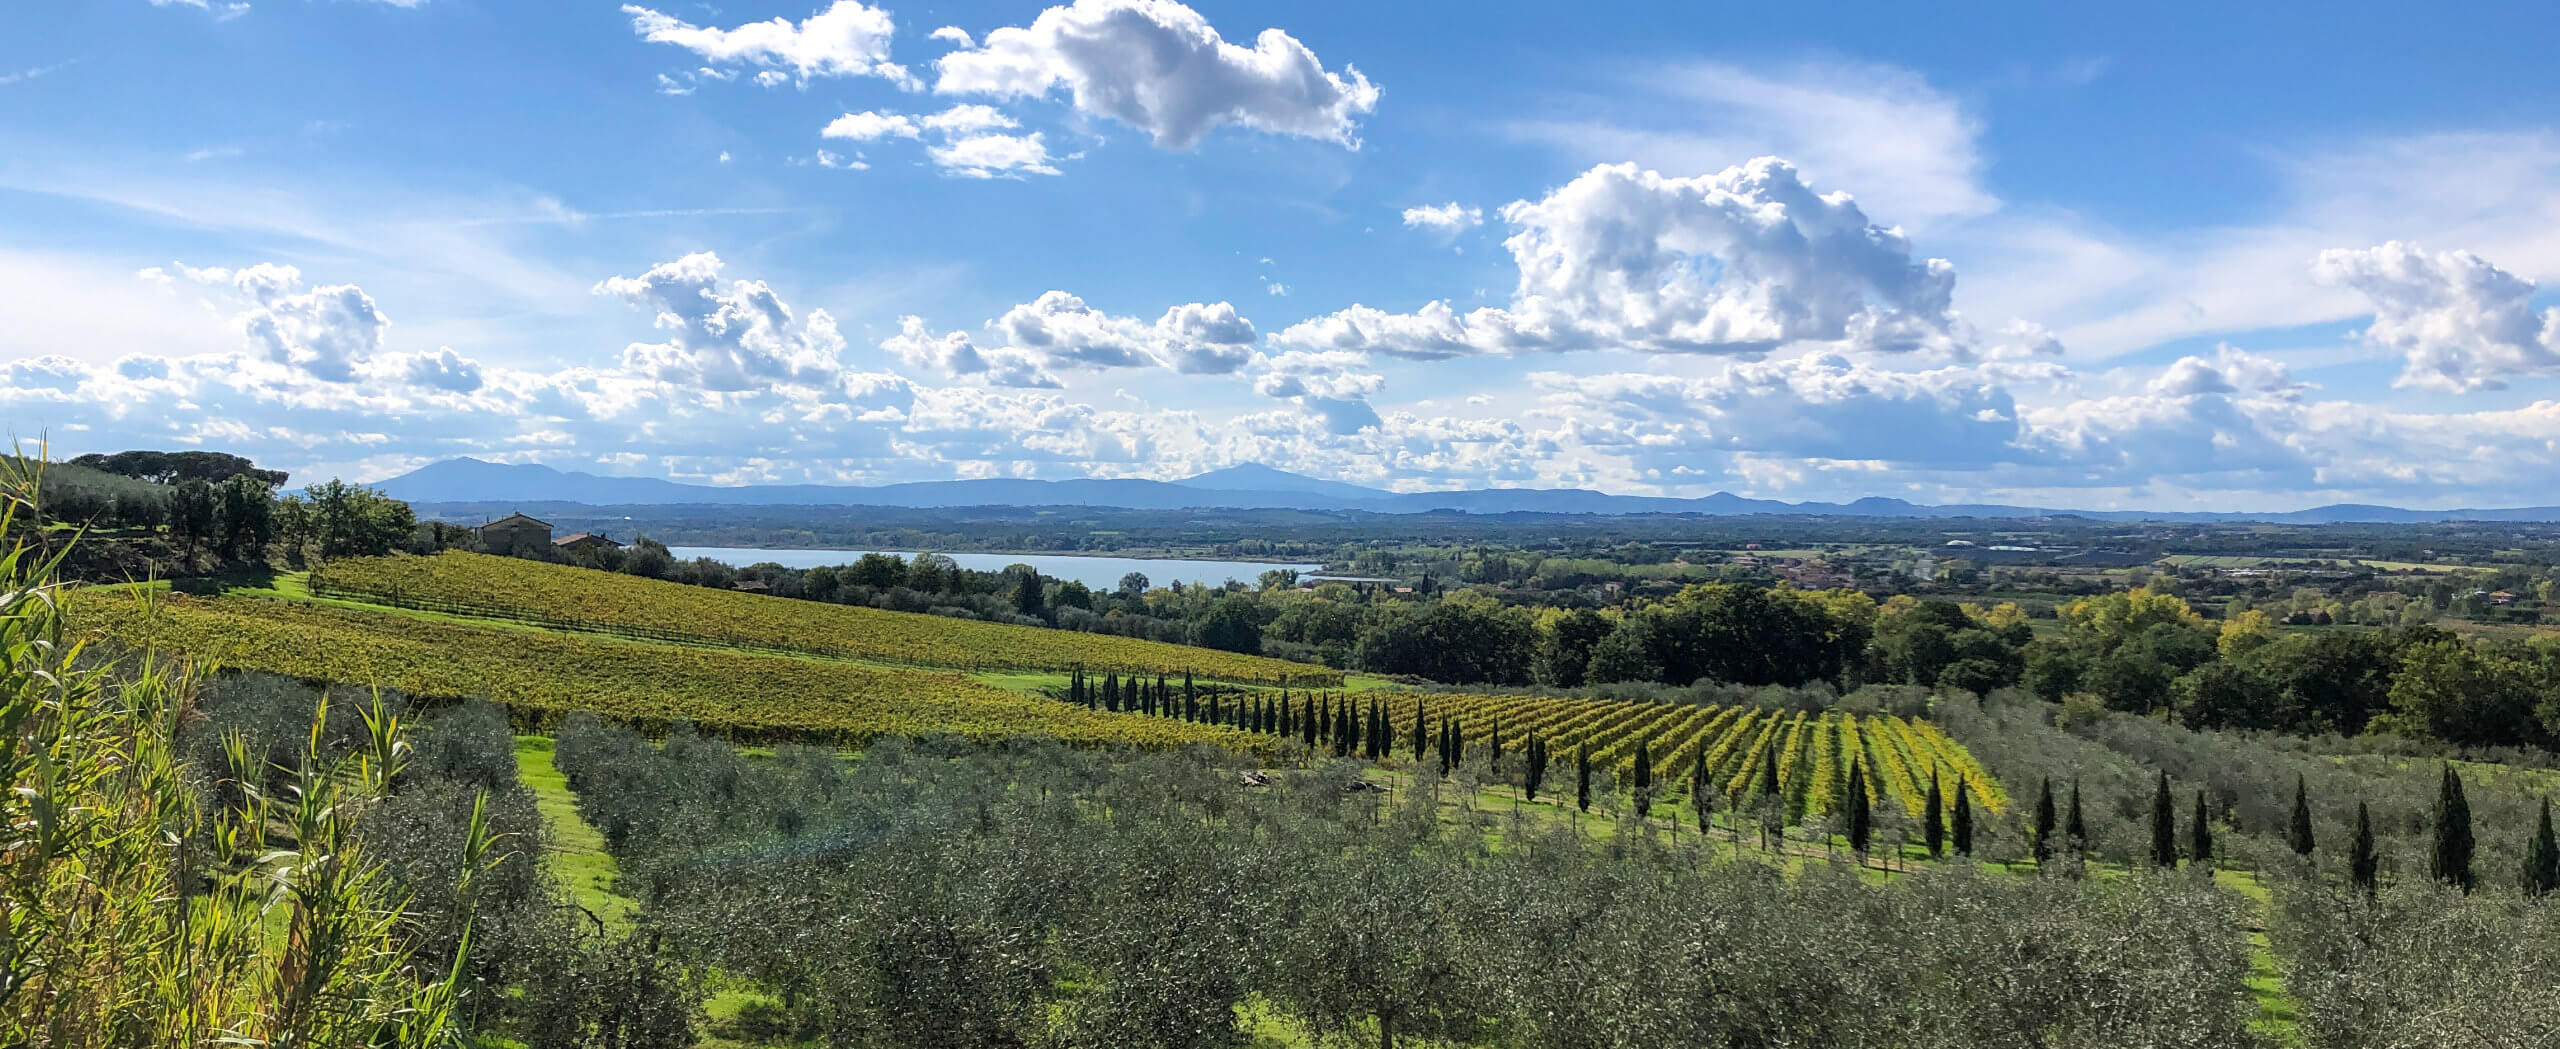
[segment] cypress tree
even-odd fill
[[[2195,809],[2190,831],[2189,857],[2192,865],[2201,866],[2208,870],[2212,868],[2214,841],[2209,819],[2205,794],[2200,788],[2196,795]]]
[[[1640,738],[1634,760],[1633,772],[1634,800],[1635,811],[1640,819],[1649,816],[1652,800],[1652,770],[1648,740]]]
[[[1346,757],[1350,754],[1357,725],[1352,706],[1346,699],[1337,704],[1337,723],[1335,727],[1334,745],[1336,757]]]
[[[2524,891],[2531,896],[2544,896],[2560,890],[2560,840],[2555,840],[2549,800],[2542,802],[2537,830],[2528,843],[2524,859],[2522,883]]]
[[[1191,694],[1195,688],[1192,672],[1187,670],[1183,673],[1182,687],[1186,695]],[[1163,679],[1159,674],[1159,681]]]
[[[2354,835],[2350,846],[2349,869],[2351,883],[2369,897],[2378,889],[2378,860],[2375,841],[2366,804],[2359,800]]]
[[[1311,692],[1304,699],[1299,728],[1304,744],[1312,752],[1318,741],[1320,722],[1318,715],[1316,698]]]
[[[2062,831],[2065,841],[2076,854],[2085,849],[2088,836],[2082,808],[2081,790],[2075,777],[2072,782],[2067,809]]]
[[[1972,854],[1973,836],[1973,816],[1965,780],[1960,776],[1955,791],[1952,833],[1952,844],[1958,855],[1968,857]]]
[[[1121,704],[1118,685],[1119,681],[1116,672],[1107,673],[1103,687],[1103,696],[1107,709],[1114,712],[1121,710]]]
[[[1276,702],[1277,734],[1284,739],[1294,735],[1296,727],[1294,723],[1293,708],[1286,690],[1284,689]]]
[[[2297,855],[2306,858],[2311,856],[2315,848],[2314,830],[2311,813],[2307,801],[2307,786],[2302,776],[2298,775],[2296,795],[2293,805],[2288,835],[2288,844]]]
[[[1497,718],[1493,723],[1491,732],[1489,758],[1491,763],[1499,765],[1503,753],[1500,721]]]
[[[1524,792],[1527,800],[1534,801],[1542,784],[1546,770],[1546,762],[1543,741],[1533,733],[1525,743],[1525,766],[1523,772]]]
[[[2440,793],[2435,812],[2435,837],[2429,873],[2437,881],[2456,886],[2467,894],[2474,887],[2475,881],[2472,865],[2474,842],[2470,811],[2458,773],[2448,762],[2444,767]]]
[[[1780,779],[1777,749],[1774,745],[1764,750],[1764,765],[1761,778],[1762,788],[1761,792],[1764,797],[1775,796],[1780,793]]]
[[[1465,747],[1462,722],[1456,718],[1450,718],[1449,723],[1449,736],[1450,764],[1454,768],[1463,764]]]
[[[1584,742],[1578,749],[1576,770],[1577,784],[1577,805],[1581,812],[1588,813],[1591,802],[1591,766],[1588,742]]]
[[[1866,782],[1862,763],[1853,763],[1848,786],[1848,838],[1853,851],[1863,856],[1870,842],[1872,831],[1872,813],[1866,791]]]
[[[1444,718],[1441,724],[1437,746],[1440,772],[1445,776],[1450,772],[1454,764],[1452,741],[1453,722]]]
[[[1426,746],[1427,714],[1425,707],[1417,701],[1411,744],[1413,753],[1412,760],[1418,765],[1424,757]]]
[[[2156,867],[2173,868],[2177,865],[2178,852],[2175,833],[2174,808],[2166,775],[2164,771],[2159,773],[2152,814],[2152,861]]]
[[[1709,786],[1709,773],[1705,747],[1701,746],[1695,754],[1690,786],[1692,802],[1702,836],[1708,832],[1713,802],[1713,793]]]
[[[2033,814],[2033,834],[2031,842],[2032,855],[2040,867],[2048,863],[2053,855],[2053,838],[2057,823],[2055,805],[2050,786],[2050,778],[2046,778],[2041,783],[2039,796]]]
[[[1926,848],[1932,858],[1942,856],[1944,846],[1943,801],[1939,774],[1934,769],[1931,774],[1923,815],[1923,835]]]

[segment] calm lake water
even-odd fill
[[[962,552],[944,554],[963,568],[993,572],[1014,564],[1029,564],[1046,577],[1080,581],[1097,590],[1115,589],[1126,573],[1142,572],[1155,587],[1175,582],[1221,584],[1231,579],[1252,584],[1262,572],[1274,569],[1295,569],[1303,573],[1319,571],[1321,564],[1146,558],[1056,554],[1011,554]],[[737,566],[768,562],[794,568],[850,564],[869,551],[821,549],[776,549],[670,546],[671,555],[683,561],[705,556]],[[901,557],[913,557],[912,552],[882,551]]]

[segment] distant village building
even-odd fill
[[[767,582],[760,580],[746,580],[734,584],[732,589],[742,592],[755,593],[767,593],[772,589]]]
[[[511,556],[521,556],[552,548],[552,524],[518,513],[512,513],[506,517],[485,523],[478,530],[481,549],[487,553]]]
[[[597,551],[619,549],[623,545],[600,534],[582,532],[555,540],[554,545],[560,549],[570,552]]]

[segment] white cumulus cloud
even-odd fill
[[[977,134],[960,137],[927,148],[927,155],[936,166],[951,174],[974,178],[1017,177],[1022,174],[1058,175],[1061,171],[1052,164],[1041,133],[1035,132],[1028,135]]]
[[[2325,250],[2314,264],[2314,277],[2323,283],[2350,288],[2365,296],[2374,309],[2373,321],[2360,335],[2366,342],[2405,355],[2406,365],[2396,385],[2463,392],[2503,388],[2505,377],[2560,372],[2560,307],[2536,313],[2529,304],[2537,286],[2466,251],[2430,253],[2410,244],[2394,241],[2363,250]]]
[[[1758,355],[1793,342],[1820,341],[1873,351],[1964,350],[1965,330],[1951,306],[1955,271],[1945,260],[1916,257],[1902,232],[1873,224],[1848,194],[1815,192],[1785,161],[1765,157],[1712,174],[1681,179],[1623,164],[1597,166],[1539,200],[1513,202],[1500,213],[1515,232],[1505,241],[1520,274],[1509,305],[1460,313],[1437,301],[1410,315],[1357,306],[1286,329],[1277,338],[1287,345],[1368,351],[1420,358],[1610,347],[1656,352]]]
[[[796,319],[789,307],[763,281],[721,281],[722,261],[715,253],[701,252],[653,267],[637,277],[610,277],[593,289],[655,312],[655,326],[672,333],[665,343],[631,343],[623,352],[623,364],[632,372],[655,380],[717,391],[745,391],[779,384],[812,387],[833,385],[843,377],[839,358],[845,344],[831,316],[823,309],[811,310],[805,320]]]
[[[1045,10],[1027,27],[1008,26],[989,31],[978,45],[937,58],[935,91],[948,94],[977,94],[1005,98],[1038,97],[1063,87],[1080,112],[1114,119],[1146,132],[1163,149],[1188,150],[1216,126],[1229,125],[1356,146],[1357,118],[1375,108],[1380,90],[1354,68],[1332,73],[1306,46],[1280,29],[1264,29],[1250,48],[1227,42],[1197,11],[1172,0],[1079,0]]]
[[[903,115],[876,111],[864,111],[857,113],[845,113],[829,123],[820,131],[823,138],[869,141],[890,137],[916,138],[920,132],[914,121]]]
[[[1366,369],[1369,363],[1365,354],[1343,351],[1290,351],[1261,358],[1257,363],[1256,392],[1269,397],[1292,401],[1321,422],[1327,432],[1338,437],[1380,427],[1383,421],[1368,399],[1384,389],[1384,377]]]
[[[625,5],[621,12],[632,17],[633,31],[646,41],[680,46],[716,66],[753,66],[807,80],[818,77],[878,76],[903,84],[915,83],[907,69],[888,60],[895,23],[887,11],[852,0],[837,0],[825,9],[797,23],[781,17],[747,23],[732,29],[693,25],[673,16],[639,5]]]
[[[247,307],[231,318],[250,348],[264,358],[326,382],[352,381],[357,369],[381,350],[389,320],[362,289],[350,283],[306,288],[297,267],[267,262],[239,269],[191,267],[174,262],[175,275],[156,266],[139,272],[141,278],[166,285],[180,278],[199,284],[221,288],[246,301]]]

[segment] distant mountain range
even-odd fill
[[[1517,512],[1604,515],[1651,513],[1723,515],[1772,514],[1885,518],[2025,518],[2071,516],[2097,520],[2310,523],[2560,522],[2560,507],[2424,510],[2357,504],[2338,504],[2288,512],[2226,513],[2076,510],[1992,504],[1926,505],[1890,498],[1868,498],[1845,503],[1775,501],[1720,493],[1698,498],[1631,497],[1581,489],[1491,489],[1398,493],[1305,476],[1256,464],[1239,465],[1172,482],[1132,479],[1023,480],[979,479],[864,486],[795,485],[705,486],[641,477],[612,477],[529,464],[499,464],[466,457],[446,460],[376,483],[374,487],[410,503],[576,503],[597,506],[681,505],[966,507],[989,506],[1078,506],[1173,510],[1197,508],[1335,510],[1399,513],[1455,512],[1489,514]]]

